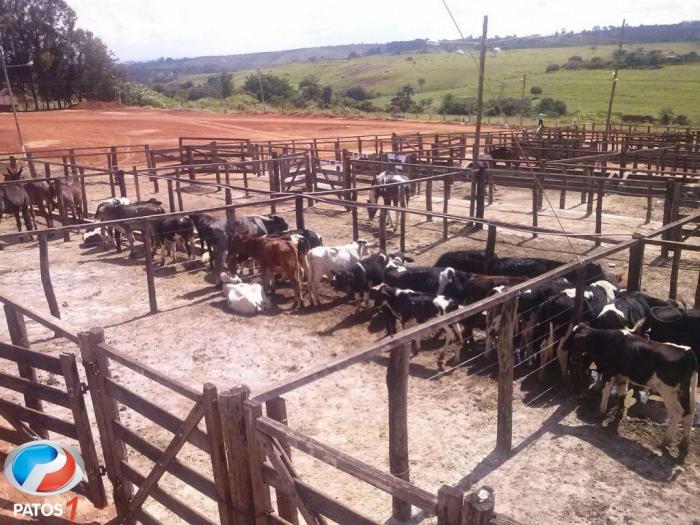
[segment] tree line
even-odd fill
[[[5,60],[9,66],[21,66],[32,62],[31,66],[9,68],[11,86],[19,99],[32,100],[35,108],[40,108],[42,104],[48,109],[51,101],[56,101],[60,107],[69,105],[76,100],[113,100],[117,98],[120,81],[124,75],[123,69],[118,65],[115,57],[103,42],[89,31],[76,27],[76,12],[63,0],[0,0],[0,42],[4,50]]]

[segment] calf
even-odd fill
[[[604,306],[596,318],[591,321],[592,328],[607,329],[618,329],[629,328],[635,325],[641,320],[651,315],[652,308],[667,306],[676,302],[656,298],[638,291],[626,293],[617,298],[611,303]],[[671,341],[667,339],[663,341]]]
[[[37,206],[40,214],[44,216],[48,227],[53,228],[52,205],[49,183],[44,180],[38,179],[23,180],[23,187],[29,198],[30,206]],[[9,167],[6,168],[5,181],[18,181],[22,180],[22,175],[23,167],[16,169]],[[34,229],[37,229],[36,221],[34,216],[32,216],[34,223]]]
[[[363,240],[359,240],[346,245],[334,247],[326,247],[322,246],[314,248],[309,251],[308,258],[309,271],[307,278],[307,286],[312,304],[320,305],[319,296],[319,290],[321,279],[325,276],[330,277],[333,271],[337,272],[341,271],[348,270],[364,256],[367,246],[367,241]]]
[[[206,249],[209,259],[210,269],[214,270],[216,278],[217,285],[221,284],[220,276],[223,270],[225,256],[228,249],[229,239],[227,229],[227,222],[225,218],[219,218],[203,213],[197,214],[190,214],[189,217],[194,225],[202,244],[202,249]]]
[[[396,288],[388,285],[383,284],[374,288],[375,301],[379,307],[386,324],[387,335],[393,335],[397,332],[396,325],[398,320],[403,330],[411,320],[419,324],[457,309],[459,303],[442,295],[435,296],[417,291]],[[445,346],[457,341],[461,341],[462,337],[459,322],[444,329],[445,335]],[[444,347],[438,359],[438,366],[441,370],[444,358]],[[426,338],[433,336],[435,334],[428,334]]]
[[[165,211],[159,201],[151,200],[153,201],[138,202],[127,205],[118,204],[104,207],[97,219],[107,221],[125,219],[133,219],[155,215],[164,214]],[[133,231],[142,229],[140,225],[123,223],[115,227],[115,230],[122,231],[126,236],[130,246],[130,258],[135,257]],[[117,251],[121,250],[119,239],[115,232]]]
[[[466,285],[473,275],[450,267],[445,268],[433,267],[406,267],[390,263],[387,267],[384,279],[385,283],[393,287],[413,290],[429,294],[434,296],[443,295],[462,304],[466,299]]]
[[[256,260],[262,271],[263,277],[263,286],[267,285],[268,290],[274,291],[274,274],[283,274],[290,282],[294,290],[295,300],[293,308],[303,306],[303,301],[301,293],[301,278],[297,247],[291,240],[266,237],[251,237],[247,234],[237,235],[232,236],[229,245],[229,252],[239,253]]]
[[[462,250],[443,253],[433,266],[442,268],[449,267],[465,272],[479,274],[484,272],[486,261],[486,250]]]
[[[651,341],[632,333],[628,329],[616,330],[595,329],[583,323],[573,328],[572,353],[587,354],[596,365],[603,378],[605,385],[599,409],[600,414],[606,414],[608,401],[613,382],[618,386],[618,394],[623,393],[620,400],[624,407],[624,395],[629,382],[656,390],[661,396],[668,412],[668,423],[662,446],[668,446],[673,438],[679,421],[683,418],[683,436],[679,445],[680,450],[687,450],[696,403],[696,391],[698,379],[698,361],[694,353],[685,347]],[[624,409],[620,412],[624,417]]]
[[[302,280],[305,281],[309,272],[308,265],[308,253],[311,249],[322,246],[322,237],[317,233],[311,230],[305,229],[299,229],[272,234],[269,237],[279,237],[291,240],[296,244],[299,256],[299,260],[302,270]]]
[[[646,317],[646,321],[642,328],[652,340],[673,343],[690,347],[700,362],[700,309],[685,310],[673,306],[666,305],[651,308],[650,315]]]
[[[60,191],[60,196],[56,179],[50,182],[50,193],[55,206],[57,207],[60,199],[67,214],[70,211],[75,222],[84,220],[83,213],[82,191],[79,180],[69,177],[61,178]]]
[[[248,315],[262,312],[270,308],[270,302],[261,284],[257,283],[243,283],[241,279],[237,276],[232,276],[225,272],[220,273],[220,279],[223,284],[223,295],[226,297],[229,308],[235,312]]]
[[[288,225],[282,217],[275,215],[254,215],[250,216],[243,216],[237,217],[228,223],[228,227],[229,231],[229,235],[242,234],[246,234],[252,237],[270,234],[282,233],[288,229]]]
[[[13,214],[15,218],[18,232],[22,232],[20,214],[24,220],[25,227],[27,231],[31,231],[36,222],[28,194],[22,185],[17,183],[13,183],[0,186],[0,221],[4,213]]]
[[[112,198],[106,199],[99,203],[96,209],[95,218],[99,221],[104,220],[103,218],[106,208],[123,205],[127,205],[131,204],[130,200],[125,197],[116,197]],[[105,245],[108,245],[112,247],[117,247],[120,252],[121,247],[117,244],[118,239],[119,227],[115,228],[107,227],[101,227],[101,235]]]
[[[168,217],[164,218],[156,224],[154,250],[160,247],[161,255],[161,265],[165,265],[165,256],[166,246],[172,254],[173,264],[177,264],[177,248],[178,244],[182,244],[190,261],[194,256],[193,248],[194,232],[194,224],[190,217]]]

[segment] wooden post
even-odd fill
[[[281,518],[294,525],[298,525],[298,513],[293,497],[282,494],[280,491],[276,491],[278,512]],[[266,402],[266,406],[267,416],[285,425],[288,424],[286,404],[284,399],[277,397]],[[281,442],[282,449],[291,461],[291,449],[287,443]]]
[[[463,493],[459,488],[443,485],[438,491],[438,496],[437,515],[438,525],[460,525],[462,520]]]
[[[343,173],[343,188],[347,190],[348,189],[352,188],[352,172],[351,157],[350,152],[346,149],[342,149]],[[352,197],[349,192],[343,194],[346,200],[351,200]]]
[[[602,179],[597,182],[598,187],[597,190],[596,208],[595,227],[595,233],[599,236],[602,232],[602,215],[603,209],[604,187],[604,179],[600,178]],[[601,243],[600,238],[596,238],[595,244],[597,248]]]
[[[182,193],[181,188],[181,170],[176,168],[175,179],[175,189],[177,197],[178,207],[179,212],[184,210]]]
[[[83,218],[87,217],[88,209],[88,203],[86,191],[85,172],[84,167],[80,166],[78,170],[81,188],[82,206],[82,214]],[[52,225],[48,226],[52,228]]]
[[[489,525],[495,514],[494,510],[495,502],[495,494],[493,489],[487,486],[483,486],[476,491],[469,494],[465,495],[464,499],[462,515],[462,525]]]
[[[272,153],[271,157],[270,167],[269,171],[271,198],[273,198],[277,195],[274,192],[279,190],[279,164],[278,157],[277,153]],[[270,205],[270,213],[275,215],[276,211],[276,206],[273,202]]]
[[[258,401],[250,400],[244,403],[246,442],[254,508],[254,521],[255,525],[268,525],[267,517],[272,510],[269,486],[264,482],[263,471],[263,466],[264,454],[261,448],[256,435],[256,422],[258,417],[262,416],[262,406]]]
[[[476,179],[476,218],[483,219],[485,210],[485,180],[486,176],[484,167],[480,167],[477,172]],[[475,229],[479,230],[483,229],[483,222],[477,222],[474,226]]]
[[[25,154],[27,161],[30,174],[31,178],[37,178],[36,166],[35,165],[33,158],[33,154],[30,152],[26,152]]]
[[[513,369],[514,365],[513,348],[513,337],[516,320],[518,299],[517,298],[502,305],[500,326],[498,337],[498,348],[499,370],[498,393],[497,438],[496,450],[506,453],[510,453],[512,449]]]
[[[10,305],[6,304],[3,307],[8,327],[8,330],[12,344],[20,347],[29,349],[30,345],[23,314]],[[19,376],[33,383],[38,383],[35,369],[25,362],[17,362]],[[26,407],[38,411],[43,412],[43,404],[41,400],[30,393],[24,393],[23,395]],[[49,438],[49,432],[36,425],[30,425],[30,427],[35,433],[45,439]]]
[[[154,277],[153,258],[153,250],[152,241],[153,229],[150,222],[146,221],[143,228],[143,235],[145,254],[145,264],[150,310],[151,313],[156,313],[158,310]]]
[[[116,400],[107,394],[106,385],[106,379],[111,376],[107,359],[103,352],[98,349],[98,345],[104,342],[104,331],[99,328],[94,328],[87,332],[79,332],[81,355],[92,402],[105,462],[107,474],[113,487],[113,495],[115,506],[119,515],[123,515],[126,510],[133,491],[132,486],[123,473],[122,464],[126,457],[126,449],[122,440],[115,435],[114,431],[113,422],[120,420],[119,412]]]
[[[389,419],[389,461],[391,474],[406,481],[410,481],[408,449],[408,420],[407,407],[409,362],[411,349],[410,343],[391,350],[388,364],[386,379],[388,391]],[[393,518],[398,521],[408,521],[411,517],[411,505],[393,496],[392,500]]]
[[[114,171],[115,167],[113,163],[113,158],[111,154],[107,152],[107,161],[108,177],[110,189],[110,194],[112,198],[116,197],[115,186],[114,175]]]
[[[139,175],[136,166],[133,166],[132,173],[133,173],[136,196],[137,201],[141,201],[141,196],[139,179]]]
[[[210,383],[204,383],[202,402],[205,415],[206,433],[209,440],[213,477],[217,495],[217,501],[221,525],[234,525],[235,521],[231,500],[231,495],[221,419],[216,386]]]
[[[86,470],[89,499],[96,508],[103,508],[107,506],[107,501],[104,486],[100,472],[100,467],[95,448],[89,420],[81,386],[80,376],[77,367],[75,355],[72,353],[62,352],[59,357],[68,397],[82,457],[84,462]]]
[[[193,161],[192,150],[190,146],[186,146],[186,161],[188,166],[189,179],[191,180],[195,180],[195,170],[193,166]]]
[[[495,257],[495,249],[497,234],[497,227],[494,225],[489,225],[488,230],[484,268],[483,270],[485,274],[488,274],[488,269],[490,266],[491,261],[493,261]]]
[[[127,192],[125,179],[125,175],[123,170],[119,170],[115,172],[116,181],[117,180],[120,192],[120,196],[126,198],[127,196]]]
[[[379,219],[379,244],[380,252],[386,252],[386,221],[387,211],[384,207],[378,211],[380,212]]]
[[[146,156],[147,166],[149,169],[149,175],[151,176],[151,180],[153,184],[153,193],[159,193],[159,185],[157,175],[155,156],[153,152],[150,150],[148,145],[145,145],[146,151],[145,150]]]
[[[631,246],[629,256],[627,283],[627,290],[630,292],[637,291],[641,291],[642,287],[641,287],[643,271],[645,242],[640,238],[635,244]]]
[[[480,146],[481,130],[483,111],[484,72],[485,68],[487,31],[488,25],[488,16],[484,16],[481,41],[479,69],[479,76],[477,98],[477,117],[475,129],[475,142],[473,148],[473,165],[474,169],[478,169],[479,165]]]
[[[403,209],[400,213],[400,250],[403,254],[406,250],[406,229],[407,213]]]
[[[353,241],[357,241],[359,238],[359,231],[358,214],[358,210],[357,206],[352,206],[351,210],[352,224],[352,231]]]
[[[174,195],[172,178],[169,176],[166,181],[167,185],[168,196],[169,204],[169,211],[172,213],[176,211],[175,206],[175,200]]]
[[[244,402],[249,398],[249,389],[244,386],[219,395],[219,406],[226,452],[227,451],[229,484],[232,504],[235,512],[237,524],[247,524],[253,522],[253,500],[247,448],[244,412]]]
[[[586,196],[587,200],[586,217],[590,216],[593,211],[593,193],[594,183],[593,178],[595,175],[593,169],[587,169],[588,176],[592,178],[587,181],[588,187],[588,191]],[[586,171],[584,169],[584,174]]]
[[[672,262],[669,292],[669,298],[674,300],[677,298],[678,280],[679,266],[680,266],[682,250],[680,248],[676,248],[672,251],[674,252]]]
[[[305,229],[304,212],[304,207],[303,209],[304,200],[301,191],[296,191],[295,200],[295,206],[296,228],[299,229]]]
[[[235,211],[234,208],[231,208],[232,202],[232,196],[231,189],[227,188],[225,190],[225,203],[227,207],[226,210],[227,222],[232,223],[234,219],[234,215]]]
[[[46,233],[42,232],[38,234],[39,240],[40,267],[41,281],[51,314],[51,315],[57,318],[61,318],[59,307],[56,299],[51,280],[49,266],[48,245]]]
[[[698,272],[698,277],[695,294],[694,304],[694,308],[696,309],[700,309],[700,272]]]
[[[68,219],[65,207],[65,202],[63,198],[62,187],[63,182],[60,178],[56,178],[54,182],[56,191],[60,218],[62,227],[68,225]],[[66,230],[63,234],[63,238],[64,242],[70,241],[70,233]]]
[[[532,198],[532,226],[537,228],[538,224],[539,198],[538,199],[539,191],[539,181],[536,173],[533,173]],[[532,237],[536,239],[539,235],[535,232],[533,232]]]
[[[448,206],[450,195],[450,183],[448,179],[444,177],[443,182],[443,208],[442,213],[447,215],[448,211]],[[448,220],[445,216],[443,219],[443,240],[447,240],[448,236]]]
[[[432,189],[433,183],[432,179],[427,181],[426,182],[426,189],[425,193],[426,199],[426,211],[431,212],[433,211],[432,203]],[[426,219],[427,222],[433,222],[433,217],[429,214]],[[432,176],[432,170],[430,167],[427,175]]]

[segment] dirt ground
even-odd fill
[[[579,403],[560,387],[555,372],[542,386],[524,365],[515,369],[514,453],[509,459],[494,452],[496,423],[496,360],[481,358],[437,378],[436,353],[427,349],[411,361],[409,393],[409,442],[412,481],[433,493],[443,484],[459,484],[465,488],[489,485],[497,491],[497,510],[525,523],[693,523],[700,513],[700,440],[696,437],[684,464],[658,450],[665,412],[655,403],[633,408],[617,430],[609,420],[602,427],[594,416],[594,399]],[[245,383],[255,393],[308,367],[328,362],[383,337],[366,313],[356,314],[343,296],[324,286],[321,305],[291,312],[291,290],[282,287],[271,312],[252,318],[233,316],[200,261],[180,263],[157,270],[159,314],[149,315],[143,259],[132,260],[101,248],[84,249],[75,235],[68,244],[56,239],[49,244],[52,277],[64,320],[78,329],[102,326],[108,341],[124,353],[198,389],[207,380],[222,390]],[[382,357],[350,368],[286,395],[290,426],[388,472],[387,399],[385,381],[386,359]],[[381,522],[389,518],[392,504],[386,495],[298,452],[293,458],[303,478]],[[23,243],[7,247],[1,257],[0,288],[46,312],[39,275],[36,243]],[[409,220],[407,247],[418,263],[431,264],[445,250],[484,247],[485,232],[466,233],[460,224],[450,224],[450,240],[441,241],[442,221],[429,222],[413,215]],[[592,244],[547,236],[532,239],[527,233],[499,232],[498,255],[544,256],[567,261],[592,249]],[[641,225],[643,201],[610,199],[606,204],[603,232],[623,235],[658,228],[661,210],[656,206],[652,224]],[[350,216],[341,209],[318,206],[305,212],[306,226],[321,233],[327,246],[346,242],[351,234]],[[181,416],[189,412],[190,402],[115,364],[112,372],[121,384]],[[529,192],[499,189],[485,216],[527,224],[529,220]],[[648,250],[643,288],[660,296],[667,293],[670,270],[655,250]],[[207,515],[215,516],[215,505],[168,474],[159,484]],[[171,436],[128,409],[119,413],[128,426],[155,444],[165,448]],[[27,324],[33,347],[55,355],[76,348],[66,340],[50,340],[51,334],[32,321]],[[556,213],[566,230],[591,232],[593,225],[573,195],[569,207]],[[678,288],[691,299],[700,259],[685,259]],[[188,444],[177,457],[197,470],[209,473],[206,456]],[[218,202],[221,194],[185,195],[187,208]],[[461,199],[467,188],[456,186],[449,210],[466,214],[469,202]],[[377,224],[360,215],[361,236],[376,241]],[[150,499],[146,508],[167,523],[177,523],[176,518]],[[129,460],[146,473],[149,462],[131,450]],[[557,227],[552,210],[542,213],[541,226]],[[624,264],[623,256],[606,262],[612,271]],[[279,211],[293,225],[293,211],[287,207]],[[0,320],[0,337],[7,341],[5,323]],[[84,519],[102,521],[100,514],[90,513]],[[414,522],[434,522],[417,513]],[[12,494],[4,495],[0,485],[0,497],[13,502]],[[422,208],[423,195],[411,204]],[[390,249],[398,245],[398,238],[390,238]],[[558,195],[547,194],[556,203]]]
[[[353,118],[297,115],[224,113],[117,107],[97,110],[75,109],[61,111],[20,113],[19,118],[25,143],[28,148],[50,148],[148,144],[155,146],[174,145],[178,136],[212,136],[249,138],[253,140],[268,140],[370,134],[423,132],[464,131],[467,126],[457,123],[398,121],[385,119]],[[0,113],[0,152],[20,151],[12,114]]]

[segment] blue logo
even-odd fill
[[[7,457],[4,466],[5,476],[10,484],[26,494],[41,496],[47,496],[65,493],[73,488],[82,480],[85,467],[81,456],[71,447],[59,442],[48,440],[40,440],[27,443],[15,448]]]

